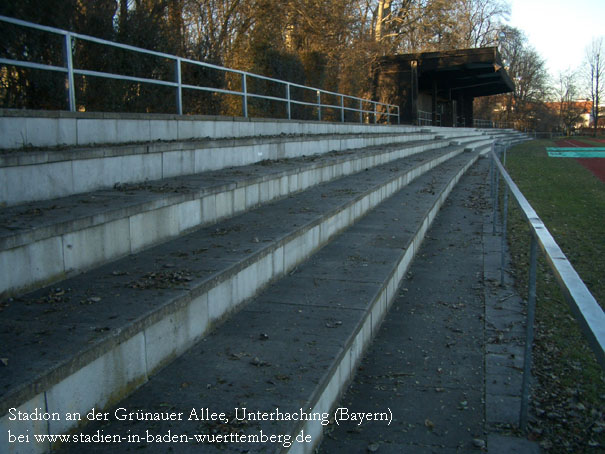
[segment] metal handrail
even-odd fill
[[[433,125],[433,113],[427,111],[419,110],[417,111],[418,115],[418,124],[421,125],[429,125],[427,126]],[[440,126],[441,124],[441,114],[439,113],[435,113],[436,123],[434,126]]]
[[[375,124],[380,116],[385,117],[389,124],[393,116],[394,123],[400,123],[399,106],[307,86],[244,71],[225,67],[125,44],[118,43],[103,39],[25,21],[0,15],[0,21],[63,36],[65,57],[64,66],[57,66],[4,58],[0,58],[0,64],[66,73],[67,77],[68,101],[70,111],[76,111],[76,104],[74,80],[74,75],[91,76],[174,87],[177,91],[177,108],[178,114],[182,114],[182,89],[188,89],[242,96],[243,116],[248,118],[248,98],[257,98],[287,103],[288,119],[291,119],[292,104],[308,106],[317,108],[319,121],[322,117],[322,109],[331,108],[341,111],[341,121],[345,123],[345,111],[359,112],[359,121],[363,123],[363,115],[367,114],[368,118],[373,117]],[[175,81],[136,77],[98,71],[94,71],[74,68],[72,39],[77,39],[171,60],[175,62]],[[183,63],[191,64],[242,76],[242,91],[186,84],[181,82],[181,67]],[[247,78],[258,79],[285,85],[285,97],[279,97],[249,93],[247,89]],[[315,91],[317,95],[317,103],[308,102],[291,99],[291,88],[297,88]],[[340,104],[326,104],[321,101],[321,94],[340,98]],[[345,99],[358,102],[359,107],[345,107]],[[371,105],[370,109],[364,109],[363,103]],[[379,112],[379,107],[384,110]]]
[[[473,127],[478,128],[484,128],[507,129],[512,129],[513,127],[512,122],[499,122],[490,120],[480,119],[473,119]]]
[[[508,194],[511,193],[530,227],[531,238],[528,312],[526,340],[519,427],[524,430],[527,423],[529,385],[536,293],[537,248],[539,247],[552,271],[583,333],[603,370],[605,370],[605,313],[553,238],[543,222],[509,175],[493,150],[491,154],[493,169],[497,169],[498,174],[492,171],[495,185],[494,198],[495,198],[494,209],[497,210],[498,188],[499,176],[505,183],[505,189],[502,222],[503,244],[505,240]],[[503,155],[505,161],[508,144],[503,146]]]

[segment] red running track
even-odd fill
[[[603,182],[605,183],[605,158],[576,158],[577,161],[583,166],[589,170]],[[571,139],[556,141],[556,145],[560,147],[592,147],[595,145],[587,144],[579,140]],[[601,141],[605,143],[605,140],[598,140]]]

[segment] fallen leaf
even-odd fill
[[[251,364],[258,367],[270,366],[270,363],[267,362],[259,359],[258,357],[254,357],[252,361],[249,363]]]
[[[484,440],[480,439],[473,439],[473,445],[478,448],[482,449],[486,447],[486,444]]]
[[[380,445],[377,443],[372,443],[368,445],[367,450],[369,452],[377,452],[379,449]]]

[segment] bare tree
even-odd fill
[[[461,34],[464,45],[471,48],[497,45],[498,34],[502,25],[502,21],[510,15],[510,7],[506,2],[499,0],[460,0],[460,10],[458,16],[458,28]]]
[[[596,137],[599,118],[600,101],[604,94],[605,90],[605,83],[604,79],[605,73],[605,56],[603,46],[603,37],[594,38],[586,50],[586,68],[587,82],[590,99],[592,102],[592,115],[594,134]]]
[[[549,82],[544,60],[540,56],[527,42],[525,35],[520,30],[513,27],[502,26],[503,37],[500,41],[500,51],[507,68],[507,72],[513,80],[515,85],[514,91],[507,94],[494,96],[484,100],[483,111],[488,112],[493,112],[492,119],[514,125],[518,128],[533,129],[544,127],[543,116],[539,111],[544,106],[544,102],[549,93]],[[489,105],[494,106],[489,109]]]
[[[42,2],[31,0],[0,0],[0,13],[86,33],[138,46],[240,69],[248,69],[303,82],[332,90],[367,96],[371,85],[371,67],[376,58],[387,54],[443,50],[489,44],[495,35],[495,30],[507,11],[505,0],[49,0]],[[80,45],[77,52],[79,61],[86,61],[87,68],[163,78],[171,78],[174,68],[165,62],[142,56],[135,58],[126,52],[115,51],[109,56],[92,47]],[[221,75],[215,71],[184,64],[181,76],[187,83],[238,89],[242,78],[236,75]],[[41,96],[32,96],[20,85],[24,77],[17,74],[12,78],[18,87],[11,91],[0,92],[0,102],[5,97],[13,104],[23,103],[22,99],[44,99],[46,92],[58,92],[55,88],[37,83]],[[188,97],[200,98],[196,106],[212,105],[220,97],[199,93]],[[125,104],[134,103],[139,96],[139,86],[134,86],[123,98]],[[100,84],[98,100],[116,99],[120,96],[105,97],[106,88]],[[38,59],[45,62],[62,58],[60,48],[57,55]],[[96,108],[122,109],[122,105],[106,106],[99,104]],[[85,84],[87,97],[94,95],[89,83]],[[111,87],[125,84],[111,81]],[[11,44],[19,55],[18,44]],[[160,108],[172,109],[168,104]],[[148,108],[142,105],[137,110]]]
[[[568,136],[570,132],[582,119],[584,109],[578,101],[579,95],[579,91],[577,85],[577,74],[569,70],[559,73],[557,86],[555,89],[555,93],[558,105],[559,122]]]

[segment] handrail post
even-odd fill
[[[496,170],[495,174],[494,187],[494,191],[493,214],[493,235],[497,234],[496,233],[496,224],[497,216],[499,201],[499,191],[500,171]],[[497,157],[497,152],[496,155]]]
[[[390,116],[397,115],[397,122],[402,123],[399,106],[351,96],[339,93],[301,85],[255,74],[235,70],[174,55],[133,46],[60,29],[41,25],[0,15],[0,23],[8,23],[63,36],[64,66],[58,66],[49,64],[4,58],[0,58],[3,64],[36,69],[46,71],[57,71],[66,73],[66,100],[70,111],[77,111],[76,96],[75,75],[98,77],[115,80],[122,80],[139,83],[168,86],[176,90],[176,109],[181,115],[183,111],[183,88],[219,93],[242,97],[242,115],[247,118],[249,114],[247,80],[248,76],[273,82],[286,84],[289,118],[292,118],[292,103],[313,107],[313,102],[292,100],[290,91],[292,86],[311,91],[317,90],[317,100],[318,118],[322,120],[322,108],[340,110],[341,121],[346,122],[346,111],[359,111],[359,123],[371,122],[370,116],[374,114],[374,123],[378,123],[378,104],[385,109],[380,115],[386,115],[388,124],[392,123]],[[74,68],[75,53],[73,48],[74,40],[89,42],[153,56],[175,62],[175,75],[171,81],[152,77],[139,77],[116,73],[108,73],[94,69]],[[242,78],[240,91],[230,89],[229,84],[224,88],[183,84],[182,77],[183,62],[216,70],[240,74]],[[322,105],[321,92],[329,96],[340,97],[340,108],[337,103]],[[276,97],[251,93],[250,97],[285,102],[284,97]],[[351,103],[359,102],[359,109],[345,105],[345,97],[351,99]],[[397,108],[396,114],[390,111]],[[370,104],[374,104],[373,110]]]
[[[532,352],[534,333],[534,327],[536,300],[536,286],[537,264],[537,238],[531,233],[530,258],[530,264],[528,288],[528,301],[526,327],[526,332],[523,373],[522,382],[519,427],[524,432],[527,426],[529,397],[529,383],[532,359]]]
[[[248,119],[248,109],[247,88],[247,82],[246,78],[247,74],[243,72],[242,77],[242,102],[243,116]]]
[[[502,210],[503,210],[502,216],[501,237],[501,279],[500,281],[502,286],[504,286],[505,274],[505,253],[506,249],[507,229],[508,200],[509,194],[508,186],[505,183],[504,188],[504,197]]]
[[[64,55],[65,65],[67,69],[67,97],[69,109],[72,113],[76,111],[75,89],[74,84],[73,62],[72,47],[72,39],[71,34],[68,32],[64,34]]]
[[[182,83],[181,64],[181,60],[178,56],[175,61],[175,77],[177,85],[178,83],[176,94],[177,114],[182,115],[183,114],[182,99]]]
[[[286,83],[286,88],[287,108],[287,112],[288,120],[291,120],[292,116],[291,107],[291,91],[290,84],[288,83]]]
[[[494,183],[495,176],[495,172],[498,170],[495,168],[495,164],[493,156],[495,148],[495,145],[492,141],[490,157],[491,155],[490,172],[490,197],[493,199],[495,195],[495,181]]]

